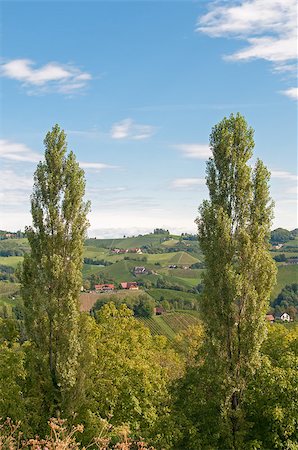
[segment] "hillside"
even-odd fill
[[[138,318],[144,325],[148,327],[153,335],[164,335],[173,343],[177,334],[178,333],[186,330],[189,326],[198,324],[200,323],[199,316],[192,312],[182,312],[171,312],[164,314],[160,316],[154,316],[151,318]]]
[[[83,280],[94,283],[111,282],[117,285],[124,281],[135,281],[157,302],[168,300],[176,310],[183,305],[191,305],[198,301],[196,291],[204,272],[204,259],[197,242],[192,236],[177,236],[153,233],[148,235],[115,239],[86,239],[84,249],[84,258],[88,259],[88,263],[83,264]],[[0,263],[2,282],[1,295],[2,301],[10,301],[9,298],[18,288],[15,272],[18,266],[22,262],[24,254],[29,251],[29,246],[26,238],[14,238],[0,240]],[[285,285],[297,282],[298,278],[298,265],[289,262],[298,255],[298,237],[292,233],[291,238],[280,245],[272,244],[271,254],[277,261],[278,270],[277,283],[270,298],[274,299]],[[110,251],[114,248],[125,249],[134,249],[142,247],[142,253],[121,253],[115,254]],[[142,275],[134,275],[134,269],[137,265],[145,267],[147,272]],[[196,269],[189,268],[194,264],[198,264]]]

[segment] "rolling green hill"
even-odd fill
[[[197,241],[184,240],[177,236],[169,236],[161,234],[148,234],[148,235],[118,239],[87,239],[84,248],[84,257],[96,260],[103,260],[114,263],[110,266],[101,267],[97,265],[83,264],[83,278],[89,277],[93,274],[102,273],[107,279],[118,283],[122,281],[136,281],[141,280],[155,283],[159,277],[166,282],[188,290],[198,285],[201,281],[203,269],[184,270],[180,266],[189,266],[203,260]],[[23,258],[19,253],[23,254],[29,251],[29,246],[26,238],[8,239],[0,241],[0,250],[14,252],[19,256],[0,256],[0,265],[9,266],[15,269]],[[270,298],[275,298],[285,285],[297,282],[298,278],[298,265],[284,265],[278,262],[278,273],[277,284]],[[158,253],[163,247],[166,253],[120,254],[111,254],[110,249],[116,247],[128,249],[139,247],[145,245],[149,246],[150,251],[154,251],[154,247],[158,247]],[[284,252],[287,257],[298,255],[298,237],[285,243],[282,249],[271,251],[272,257]],[[155,274],[136,277],[132,274],[132,268],[138,265],[145,266]],[[173,251],[174,247],[182,248],[193,251]],[[177,265],[178,269],[169,269],[168,265]],[[127,256],[132,260],[126,260]],[[146,257],[146,261],[141,260]]]
[[[199,262],[199,260],[198,259],[183,251],[178,251],[180,252],[175,252],[171,259],[170,260],[170,264],[178,265],[190,265]]]
[[[135,237],[131,237],[116,239],[87,239],[85,245],[89,246],[107,248],[107,249],[116,248],[128,249],[131,248],[139,248],[146,245],[149,246],[158,246],[165,241],[169,239],[168,235],[160,234],[149,234]]]
[[[295,283],[298,283],[298,265],[284,265],[278,267],[277,282],[277,283],[275,287],[272,292],[271,297],[273,299],[277,297],[277,296],[281,291],[284,286]]]

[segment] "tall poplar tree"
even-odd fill
[[[207,183],[210,199],[201,205],[197,219],[199,243],[205,255],[206,269],[201,306],[205,323],[210,367],[217,371],[220,388],[210,391],[208,401],[212,401],[212,395],[220,395],[218,407],[225,419],[225,436],[221,436],[222,448],[239,449],[241,440],[241,401],[250,376],[255,372],[259,362],[259,351],[266,332],[265,316],[268,306],[271,289],[275,281],[276,271],[275,265],[269,253],[269,237],[273,206],[269,192],[269,182],[270,174],[262,162],[258,159],[253,170],[249,162],[254,148],[253,131],[241,115],[237,114],[224,119],[213,128],[210,137],[210,145],[213,155],[207,163]]]
[[[79,295],[82,282],[81,272],[84,241],[88,224],[86,216],[89,210],[89,203],[84,203],[85,185],[84,173],[72,152],[67,153],[66,135],[56,124],[44,139],[45,155],[44,161],[38,164],[34,177],[34,185],[31,200],[32,226],[26,228],[26,232],[31,250],[31,254],[25,255],[22,274],[22,293],[25,309],[25,322],[27,335],[33,346],[32,356],[32,376],[39,380],[38,388],[42,391],[37,395],[41,400],[43,410],[49,415],[67,415],[70,411],[70,406],[78,375],[80,347],[79,330]]]

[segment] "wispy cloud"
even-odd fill
[[[20,162],[37,163],[43,159],[43,155],[35,152],[23,143],[18,143],[3,139],[0,139],[0,159],[11,161]],[[98,162],[89,162],[79,161],[80,167],[87,171],[100,171],[104,169],[115,169],[119,167],[116,166]]]
[[[86,139],[84,138],[91,139],[98,139],[105,135],[96,128],[92,128],[94,129],[86,130],[66,130],[66,134],[69,135],[80,137]]]
[[[298,176],[295,174],[291,173],[287,171],[279,170],[273,170],[275,169],[271,170],[271,178],[276,179],[282,179],[288,181],[298,181]]]
[[[13,142],[4,139],[0,139],[0,158],[13,161],[29,162],[34,163],[38,162],[42,159],[41,155],[35,152],[25,145],[26,144]]]
[[[64,94],[72,94],[80,91],[86,87],[87,83],[92,78],[90,74],[82,71],[74,66],[69,64],[60,64],[56,62],[50,62],[38,68],[35,68],[35,62],[28,59],[16,59],[1,64],[0,69],[0,74],[1,76],[21,82],[24,87],[26,87],[29,94],[44,93],[54,92]]]
[[[274,70],[281,72],[290,72],[295,73],[297,69],[297,10],[296,0],[235,0],[228,2],[222,0],[218,0],[210,3],[210,11],[198,19],[197,27],[197,31],[204,33],[212,37],[234,37],[240,40],[246,41],[248,45],[236,52],[224,57],[228,60],[237,61],[249,61],[255,59],[262,59],[272,63]],[[292,98],[297,98],[291,92],[296,88],[292,88],[281,92]]]
[[[297,100],[298,98],[298,89],[297,87],[295,88],[290,88],[286,90],[281,91],[281,93],[292,99]]]
[[[33,183],[33,177],[28,177],[20,175],[19,175],[12,170],[10,169],[6,169],[8,170],[0,170],[0,184],[1,192],[14,189],[12,190],[28,191],[32,189]]]
[[[153,135],[155,131],[155,127],[150,125],[138,124],[134,122],[131,118],[128,118],[116,123],[112,126],[110,134],[113,139],[125,139],[140,140],[147,139]]]
[[[177,188],[190,189],[198,186],[205,185],[206,182],[205,179],[201,178],[176,178],[172,183],[172,187]]]
[[[6,169],[4,170],[0,170],[0,202],[1,210],[8,209],[18,206],[18,208],[22,207],[29,204],[29,197],[32,190],[33,182],[33,176],[26,176],[17,174],[16,172],[10,169]]]
[[[85,162],[79,161],[79,164],[81,168],[87,170],[91,170],[100,171],[104,169],[112,169],[117,168],[117,166],[109,165],[104,163],[92,162]]]
[[[175,144],[177,145],[173,145],[173,147],[182,152],[183,156],[187,158],[202,159],[204,160],[209,158],[212,154],[210,148],[208,144]]]

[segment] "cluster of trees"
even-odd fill
[[[182,251],[193,253],[198,251],[198,249],[193,246],[188,246],[181,240],[174,246],[169,247],[161,246],[145,245],[141,246],[142,252],[150,254],[154,254],[171,253]]]
[[[2,319],[0,325],[0,416],[20,420],[22,429],[26,436],[45,435],[50,417],[67,418],[70,425],[81,423],[86,427],[81,439],[82,444],[88,445],[94,437],[103,436],[102,420],[107,418],[113,427],[126,423],[134,437],[142,436],[158,450],[193,450],[296,449],[298,444],[297,328],[266,324],[265,317],[275,276],[275,265],[269,253],[269,240],[272,209],[268,186],[269,174],[260,160],[252,171],[249,161],[254,144],[252,132],[241,115],[231,115],[214,127],[209,141],[214,156],[207,162],[207,183],[211,200],[202,203],[197,221],[199,242],[205,255],[206,272],[200,302],[204,325],[185,333],[177,353],[162,336],[153,337],[147,328],[134,319],[132,310],[125,305],[104,304],[94,316],[80,313],[78,299],[80,290],[83,243],[88,224],[86,218],[89,206],[82,201],[85,190],[84,176],[72,153],[66,154],[65,134],[56,126],[45,138],[45,161],[38,165],[31,199],[33,226],[26,229],[32,253],[25,255],[21,277],[25,333],[25,339],[20,338],[14,319]],[[138,310],[144,308],[145,299],[140,299]]]
[[[294,262],[297,260],[297,256],[295,257],[292,256],[288,257],[287,257],[285,253],[281,253],[274,256],[273,259],[277,262],[293,263]],[[298,249],[296,248],[295,248],[296,250]]]
[[[96,302],[93,307],[91,311],[92,316],[96,317],[99,310],[101,310],[103,306],[108,304],[113,303],[117,308],[124,305],[131,310],[136,317],[151,317],[154,313],[155,301],[146,294],[141,294],[137,296],[130,296],[121,298],[121,297],[110,294],[106,296],[102,295]]]
[[[83,261],[85,263],[83,264],[97,265],[104,266],[108,266],[112,264],[112,263],[103,259],[100,260],[96,259],[89,258],[85,257]]]
[[[1,281],[5,281],[16,282],[17,279],[15,274],[15,270],[13,267],[0,264],[0,279]]]
[[[271,303],[272,313],[281,315],[285,312],[289,314],[292,319],[296,318],[298,314],[298,283],[293,283],[293,284],[285,286],[275,300]]]
[[[291,231],[281,228],[277,228],[271,232],[270,241],[271,244],[285,243],[296,238],[298,234],[298,229],[295,229]]]
[[[195,241],[196,243],[197,239],[197,235],[196,234],[182,233],[181,234],[181,238],[184,240]]]
[[[159,228],[155,228],[153,232],[153,234],[158,234],[156,235],[162,234],[167,236],[171,233],[168,232],[170,231],[165,229]]]
[[[25,253],[25,251],[21,249],[0,249],[0,256],[8,257],[11,256],[23,256]]]

